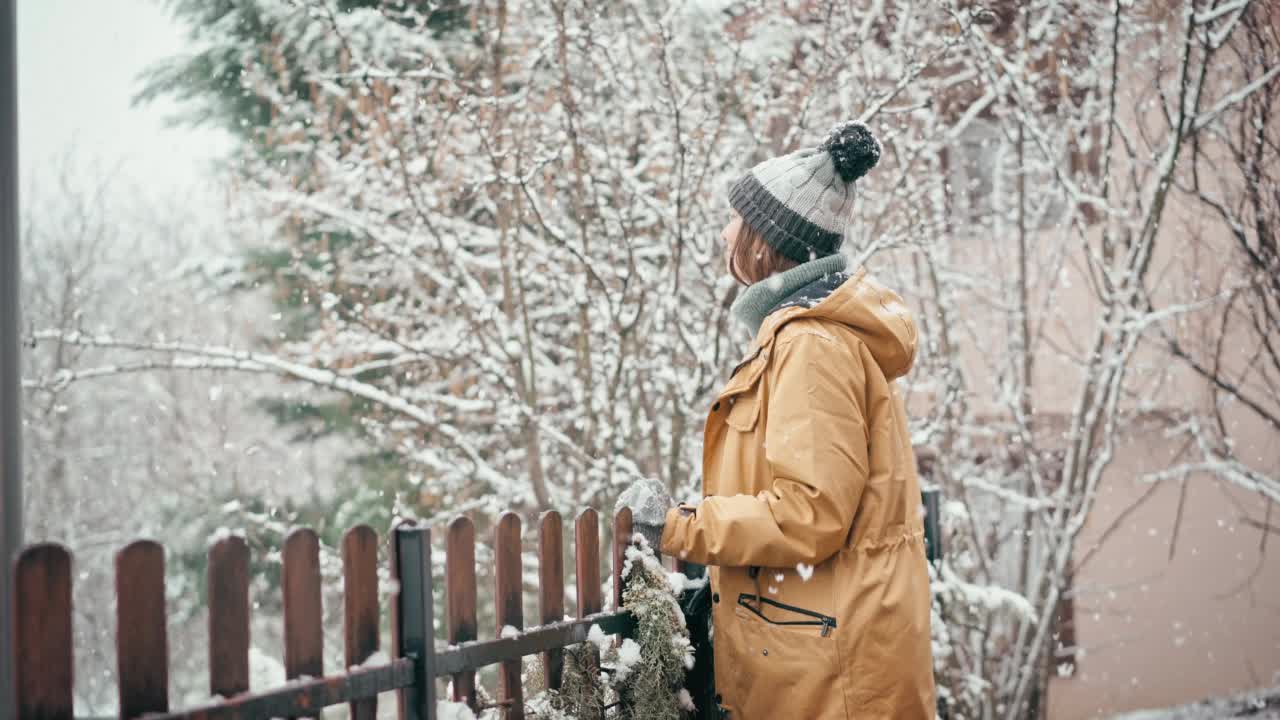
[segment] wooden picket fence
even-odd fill
[[[399,720],[435,720],[437,678],[452,679],[452,699],[481,710],[476,690],[476,670],[499,664],[496,704],[510,720],[524,718],[521,658],[539,653],[549,688],[560,687],[564,647],[585,641],[592,624],[611,635],[626,636],[634,629],[634,619],[622,605],[624,552],[632,534],[631,510],[622,508],[613,516],[613,610],[604,612],[600,573],[598,512],[587,508],[575,520],[577,619],[565,621],[562,517],[546,511],[539,520],[539,624],[526,630],[522,599],[521,520],[517,514],[504,512],[493,529],[496,638],[478,641],[474,523],[464,516],[453,520],[444,532],[448,650],[436,650],[432,589],[430,528],[402,522],[392,530],[390,567],[395,583],[390,609],[392,633],[388,663],[366,663],[380,648],[376,533],[366,525],[350,528],[342,538],[345,671],[324,675],[319,540],[314,530],[295,528],[284,540],[282,582],[285,686],[271,689],[249,688],[249,551],[244,539],[232,536],[214,542],[208,552],[208,665],[210,693],[226,699],[181,711],[169,708],[163,546],[145,539],[130,544],[115,556],[119,718],[260,720],[277,717],[319,717],[319,709],[348,702],[353,720],[375,718],[378,693],[397,691]],[[17,720],[73,720],[72,556],[62,545],[42,544],[27,547],[14,563],[14,648],[17,656],[16,711]],[[501,633],[504,626],[516,627],[518,634]]]

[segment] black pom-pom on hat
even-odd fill
[[[828,152],[832,158],[836,171],[845,182],[852,182],[862,177],[879,162],[882,151],[882,146],[865,124],[855,121],[846,121],[835,126],[818,149]]]

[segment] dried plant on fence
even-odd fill
[[[624,604],[637,619],[634,635],[617,643],[593,625],[587,642],[566,649],[562,684],[559,690],[544,689],[526,703],[534,716],[554,720],[571,720],[602,717],[606,707],[614,710],[607,716],[624,720],[680,720],[683,711],[692,709],[690,696],[683,686],[685,672],[693,666],[692,648],[678,597],[684,586],[684,576],[664,569],[642,536],[636,534],[627,550],[623,574],[625,581]]]
[[[624,569],[624,604],[636,617],[635,640],[626,639],[614,654],[616,669],[613,682],[620,696],[626,699],[620,718],[639,720],[679,720],[682,710],[692,709],[689,693],[683,688],[685,671],[692,669],[694,658],[689,634],[678,598],[684,586],[683,574],[666,572],[643,537],[637,534],[632,545],[627,548]]]

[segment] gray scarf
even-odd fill
[[[731,307],[731,314],[749,328],[753,334],[757,333],[764,319],[787,297],[801,288],[825,276],[845,270],[847,265],[846,257],[837,253],[812,260],[754,283],[741,292]]]

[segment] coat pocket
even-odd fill
[[[837,625],[836,618],[811,610],[783,603],[767,598],[741,592],[736,603],[767,623],[786,626],[806,626],[818,628],[820,636],[828,637]]]
[[[835,618],[810,610],[768,601],[759,604],[754,595],[743,594],[739,596],[727,627],[717,633],[717,641],[724,643],[723,658],[733,689],[724,695],[727,703],[747,719],[801,717],[823,720],[845,717],[843,697],[832,700],[832,692],[841,685],[835,633]]]
[[[758,392],[747,392],[743,394],[732,396],[725,400],[732,404],[725,418],[726,425],[739,432],[749,432],[754,428],[759,416]]]

